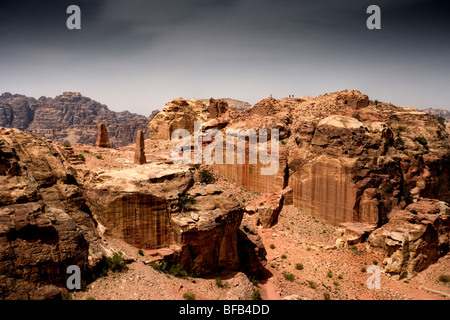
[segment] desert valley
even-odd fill
[[[231,99],[174,99],[147,117],[125,111],[115,112],[77,92],[67,92],[55,98],[34,98],[6,93],[0,96],[0,282],[0,299],[149,300],[159,299],[234,300],[322,300],[385,299],[389,300],[450,299],[450,146],[448,114],[431,110],[422,111],[372,99],[357,90],[344,90],[313,97],[265,98],[254,105]],[[202,130],[215,129],[221,132],[232,129],[279,130],[279,167],[274,175],[261,175],[262,163],[212,163],[192,164],[174,163],[170,154],[179,141],[170,139],[175,130],[184,129],[193,134],[195,121],[202,122]],[[67,289],[67,267],[77,265],[81,271],[81,289]],[[368,280],[374,268],[380,270],[379,289],[368,288]],[[204,141],[200,148],[207,149],[210,142]]]

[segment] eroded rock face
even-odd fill
[[[69,142],[73,144],[84,144],[91,145],[96,142],[97,125],[103,122],[108,128],[110,141],[113,147],[124,146],[132,143],[138,130],[142,130],[148,138],[147,127],[149,121],[156,115],[157,110],[147,118],[127,111],[121,112],[115,112],[108,109],[106,105],[102,104],[83,96],[77,92],[67,92],[54,98],[43,97],[36,99],[21,95],[5,93],[0,96],[0,126],[10,128],[17,128],[24,131],[28,131],[60,143]]]
[[[137,164],[141,165],[146,163],[145,148],[144,134],[142,130],[139,130],[137,134],[136,144],[135,149],[134,163]]]
[[[165,106],[163,110],[158,113],[153,120],[151,120],[148,126],[148,131],[151,139],[171,140],[171,136],[174,131],[178,129],[183,129],[187,130],[192,134],[194,130],[194,121],[205,121],[207,117],[204,113],[207,109],[207,105],[203,102],[199,100],[190,100],[189,102],[181,98],[175,99]]]
[[[371,246],[385,252],[389,255],[383,262],[385,272],[398,275],[400,279],[407,277],[411,278],[446,254],[449,249],[450,221],[450,207],[445,203],[437,200],[423,199],[415,203],[410,205],[404,210],[400,210],[392,212],[390,217],[390,221],[382,227],[374,231],[369,237],[368,241]]]
[[[0,299],[37,299],[56,298],[61,296],[61,288],[65,287],[66,272],[68,265],[78,265],[85,276],[99,262],[105,252],[96,229],[96,224],[93,219],[72,173],[64,168],[61,157],[49,143],[31,134],[21,132],[15,129],[1,129],[0,130],[0,182],[2,186],[0,193]]]
[[[119,171],[91,171],[83,177],[83,188],[92,210],[99,222],[104,226],[106,235],[121,239],[139,248],[154,249],[169,247],[174,250],[175,254],[166,258],[169,262],[182,265],[186,269],[193,269],[201,275],[219,269],[237,270],[240,264],[237,245],[239,228],[243,215],[243,211],[238,200],[218,185],[209,185],[195,184],[194,176],[190,167],[181,165],[171,165],[153,163]]]

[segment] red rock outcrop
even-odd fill
[[[103,123],[100,123],[98,126],[98,130],[97,134],[96,145],[98,147],[108,148],[112,147],[110,145],[107,128],[106,127]]]
[[[389,222],[372,233],[368,240],[369,244],[374,248],[382,251],[390,255],[383,262],[385,272],[396,275],[401,279],[406,277],[411,278],[446,254],[449,249],[450,221],[450,207],[445,203],[437,200],[425,199],[421,200],[408,206],[405,210],[396,210],[391,213]]]
[[[139,130],[137,134],[135,150],[134,163],[139,165],[146,164],[145,147],[144,135],[142,130]]]
[[[93,170],[79,177],[90,208],[99,222],[104,228],[106,235],[120,239],[136,247],[146,249],[171,248],[175,253],[166,257],[167,261],[174,264],[180,264],[186,269],[191,269],[200,274],[208,273],[223,268],[229,270],[237,270],[240,265],[237,245],[239,228],[243,215],[243,211],[238,202],[231,194],[218,185],[209,185],[195,184],[194,176],[189,166],[150,163],[145,165],[118,171]]]
[[[12,129],[1,128],[0,133],[0,182],[3,187],[0,191],[0,299],[44,299],[61,297],[61,291],[65,286],[66,270],[69,265],[79,265],[84,278],[101,259],[104,253],[96,227],[85,200],[72,173],[64,167],[61,157],[49,143],[31,134]]]

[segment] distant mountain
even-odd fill
[[[437,109],[429,108],[422,110],[422,111],[433,115],[437,117],[442,117],[444,118],[446,122],[450,122],[450,111],[445,109]]]
[[[104,123],[108,129],[109,137],[112,146],[117,147],[127,145],[135,142],[137,131],[142,129],[148,138],[147,127],[149,121],[157,114],[157,110],[148,117],[132,113],[128,111],[116,112],[109,110],[107,106],[99,103],[76,92],[64,92],[63,94],[54,98],[43,97],[37,99],[18,94],[3,93],[0,97],[0,127],[16,128],[36,134],[40,136],[60,142],[69,142],[73,144],[93,144],[96,140],[97,127],[98,123]]]

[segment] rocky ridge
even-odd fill
[[[54,98],[44,97],[37,99],[17,94],[3,93],[0,97],[0,127],[15,128],[33,133],[45,138],[54,140],[61,143],[68,142],[72,144],[94,144],[97,125],[101,123],[105,124],[108,130],[110,139],[113,146],[122,146],[131,144],[138,130],[142,130],[146,133],[148,123],[158,111],[154,111],[148,118],[143,116],[131,113],[127,111],[115,112],[108,109],[106,105],[102,104],[83,96],[77,92],[66,92]]]

